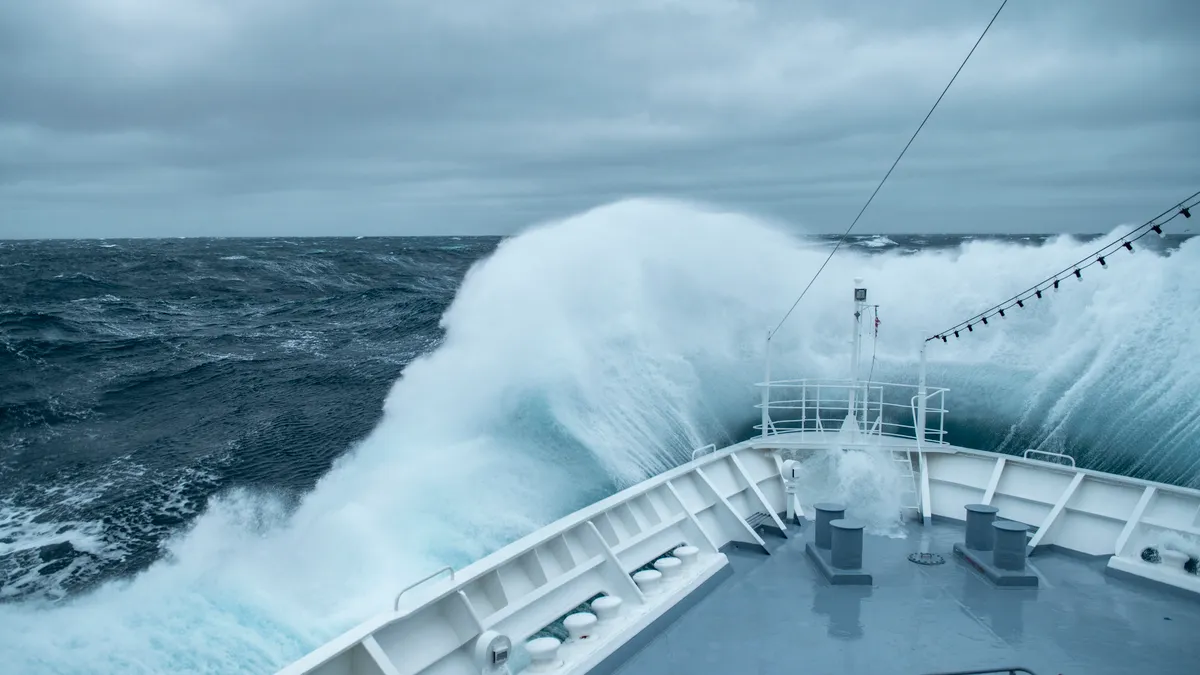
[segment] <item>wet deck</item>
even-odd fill
[[[768,539],[773,555],[735,549],[727,553],[735,572],[616,671],[621,675],[698,674],[916,674],[1019,665],[1042,675],[1155,673],[1196,675],[1200,670],[1200,601],[1187,595],[1104,574],[1104,559],[1088,560],[1055,551],[1040,551],[1028,561],[1042,583],[1038,590],[997,589],[955,557],[951,546],[962,538],[962,524],[938,522],[926,528],[911,524],[907,539],[866,538],[863,565],[874,577],[873,587],[834,587],[827,584],[804,554],[804,542],[812,536],[810,522],[788,540]],[[922,549],[941,554],[947,562],[938,566],[921,566],[908,561],[906,555]]]

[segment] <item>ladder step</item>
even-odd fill
[[[787,535],[776,525],[774,521],[768,514],[761,512],[755,512],[746,518],[745,521],[751,528],[761,534],[766,533],[786,538]]]

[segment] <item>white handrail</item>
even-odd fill
[[[1029,456],[1031,453],[1035,454],[1061,458],[1067,460],[1071,468],[1075,468],[1076,464],[1074,458],[1071,456],[1066,454],[1032,449],[1026,449],[1021,456],[1026,459],[1034,459]],[[1035,460],[1036,461],[1046,461],[1044,460]]]
[[[419,580],[402,589],[395,597],[393,611],[398,611],[400,600],[404,594],[440,575],[447,571],[450,573],[450,580],[453,581],[455,572],[451,566],[446,566]]]
[[[846,414],[852,414],[859,422],[867,437],[915,438],[933,445],[946,445],[945,416],[948,411],[945,407],[945,388],[926,387],[922,390],[919,385],[827,379],[798,379],[756,383],[764,390],[763,402],[754,406],[763,410],[764,423],[753,427],[764,436],[799,432],[828,431],[830,422],[839,422]],[[800,389],[792,395],[773,400],[768,393],[774,389]],[[801,414],[795,418],[775,419],[768,411],[797,411]],[[894,402],[900,392],[917,390],[917,395],[910,397],[908,403]],[[904,414],[912,415],[911,423],[905,423]],[[884,418],[889,413],[893,420]]]
[[[715,443],[710,443],[710,444],[694,449],[690,458],[694,461],[700,456],[716,450],[716,446]]]

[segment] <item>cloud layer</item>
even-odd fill
[[[815,231],[839,231],[848,224],[994,12],[996,2],[931,1],[615,0],[572,2],[499,0],[50,0],[0,5],[0,237],[502,233],[628,195],[658,195],[701,200],[768,216]],[[1013,2],[1004,12],[858,228],[862,231],[1098,231],[1153,215],[1200,186],[1200,39],[1200,4],[1190,0]]]

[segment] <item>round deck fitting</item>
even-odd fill
[[[681,560],[670,556],[661,558],[654,563],[655,569],[663,573],[664,577],[671,579],[678,577],[681,571]]]
[[[676,548],[672,553],[674,557],[678,558],[685,567],[694,563],[699,552],[697,547],[689,545],[684,545]]]
[[[558,639],[551,637],[543,637],[526,642],[525,648],[531,659],[530,671],[538,672],[549,671],[557,668],[561,663],[558,658],[558,651],[561,643]]]
[[[597,617],[593,614],[589,612],[577,612],[568,616],[562,621],[570,636],[570,640],[581,640],[590,637],[597,622]]]
[[[659,591],[663,574],[655,570],[643,570],[633,574],[633,579],[644,595],[651,595]]]
[[[603,596],[592,601],[591,608],[600,623],[605,623],[613,620],[620,615],[622,603],[622,599],[615,596]]]

